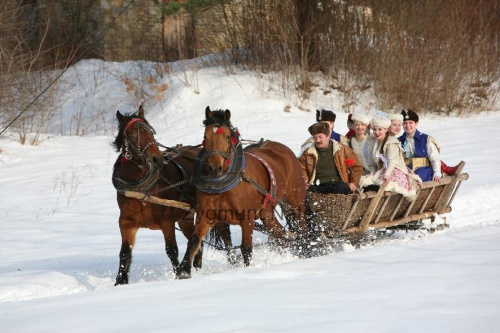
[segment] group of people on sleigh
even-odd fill
[[[445,175],[453,175],[459,166],[449,167],[440,159],[440,148],[433,136],[418,131],[419,115],[411,109],[403,110],[398,114],[387,114],[379,111],[371,117],[360,113],[351,114],[348,118],[349,131],[345,136],[335,132],[334,127],[336,116],[332,110],[317,110],[316,117],[317,122],[310,126],[308,130],[312,137],[303,144],[299,158],[303,171],[308,191],[324,193],[349,194],[362,187],[366,190],[376,190],[385,182],[385,190],[400,193],[410,201],[416,200],[418,184],[427,181],[438,181]],[[405,132],[400,135],[402,126]]]

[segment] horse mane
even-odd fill
[[[124,142],[124,128],[129,121],[135,118],[141,119],[149,125],[149,124],[145,118],[138,116],[135,112],[133,113],[127,113],[123,115],[125,121],[121,122],[117,119],[118,125],[118,133],[112,143],[112,145],[115,149],[119,153]]]
[[[203,125],[206,127],[207,126],[213,125],[220,126],[225,126],[231,128],[232,128],[232,125],[230,121],[225,121],[224,118],[225,110],[223,110],[219,109],[219,110],[212,111],[212,117],[208,118],[203,121]]]

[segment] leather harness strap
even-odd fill
[[[144,121],[140,118],[134,118],[130,120],[126,125],[123,131],[124,132],[126,132],[130,126],[134,123],[138,121],[141,122],[142,122]]]
[[[255,158],[261,162],[265,167],[269,175],[270,181],[270,188],[269,192],[265,191],[261,186],[251,179],[243,175],[243,178],[253,184],[259,191],[259,192],[265,196],[263,203],[263,209],[265,209],[268,203],[272,203],[270,204],[276,205],[278,202],[276,198],[276,179],[273,171],[269,164],[262,158],[254,154],[249,152],[244,153]]]

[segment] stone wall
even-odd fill
[[[104,33],[100,46],[102,57],[106,60],[116,61],[135,60],[139,59],[150,60],[157,60],[161,59],[162,49],[162,26],[161,1],[149,0],[135,0],[129,7]],[[100,0],[100,7],[95,14],[100,16],[98,20],[99,24],[98,30],[103,31],[122,11],[129,3],[129,1],[119,0]]]
[[[188,46],[194,44],[192,40],[194,32],[190,15],[182,14],[171,16],[162,16],[162,6],[168,0],[134,0],[130,5],[130,0],[36,0],[40,9],[50,11],[55,19],[52,24],[57,36],[71,37],[66,41],[70,49],[69,40],[75,45],[83,45],[91,42],[95,43],[90,52],[86,56],[97,57],[110,61],[144,60],[159,61],[173,61],[181,59],[192,58],[195,54],[194,50]]]

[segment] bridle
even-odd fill
[[[156,166],[152,164],[145,151],[151,146],[155,144],[158,148],[161,144],[157,142],[154,136],[156,133],[154,129],[146,122],[140,118],[132,118],[125,126],[123,130],[123,135],[124,139],[122,157],[127,161],[131,161],[137,165],[141,169],[146,171],[143,177],[136,181],[127,180],[121,177],[121,163],[115,163],[114,169],[113,184],[116,190],[120,193],[127,191],[147,192],[155,185],[157,181],[164,162]],[[140,129],[141,127],[151,134],[154,139],[141,149],[140,134]],[[137,124],[137,142],[136,145],[127,133],[132,124]],[[141,162],[135,161],[131,152],[132,151],[141,158]]]
[[[193,184],[201,191],[209,193],[221,193],[229,190],[235,187],[241,180],[241,173],[245,167],[246,161],[238,131],[231,126],[229,126],[231,135],[227,137],[228,143],[228,147],[225,152],[217,149],[211,150],[202,149],[195,162],[193,173]],[[206,165],[208,158],[213,155],[219,155],[224,157],[224,165],[230,164],[228,168],[220,177],[210,177],[205,175],[203,171],[203,166]],[[219,134],[223,133],[222,128],[217,126],[213,128],[215,134]]]
[[[155,168],[147,157],[146,151],[150,146],[154,145],[159,148],[160,144],[156,140],[154,136],[156,133],[154,129],[146,122],[140,118],[133,118],[126,124],[123,130],[123,134],[124,138],[123,148],[124,152],[122,154],[125,159],[129,161],[133,161],[139,168],[144,169],[144,164],[150,169]],[[140,131],[141,127],[152,135],[153,139],[152,141],[148,143],[141,149],[140,135]],[[127,133],[128,129],[136,122],[137,134],[137,143],[136,145]],[[133,158],[132,150],[134,152],[139,156],[142,161],[141,163],[137,163]]]
[[[224,159],[224,164],[229,166],[230,162],[231,153],[236,150],[236,145],[241,145],[240,140],[236,139],[239,135],[236,130],[230,127],[230,135],[225,138],[228,142],[228,146],[225,152],[218,150],[206,150],[205,148],[206,153],[203,158],[207,161],[210,156],[215,155],[221,155]],[[223,134],[222,127],[215,126],[212,131],[216,134]],[[206,161],[203,162],[206,163]]]

